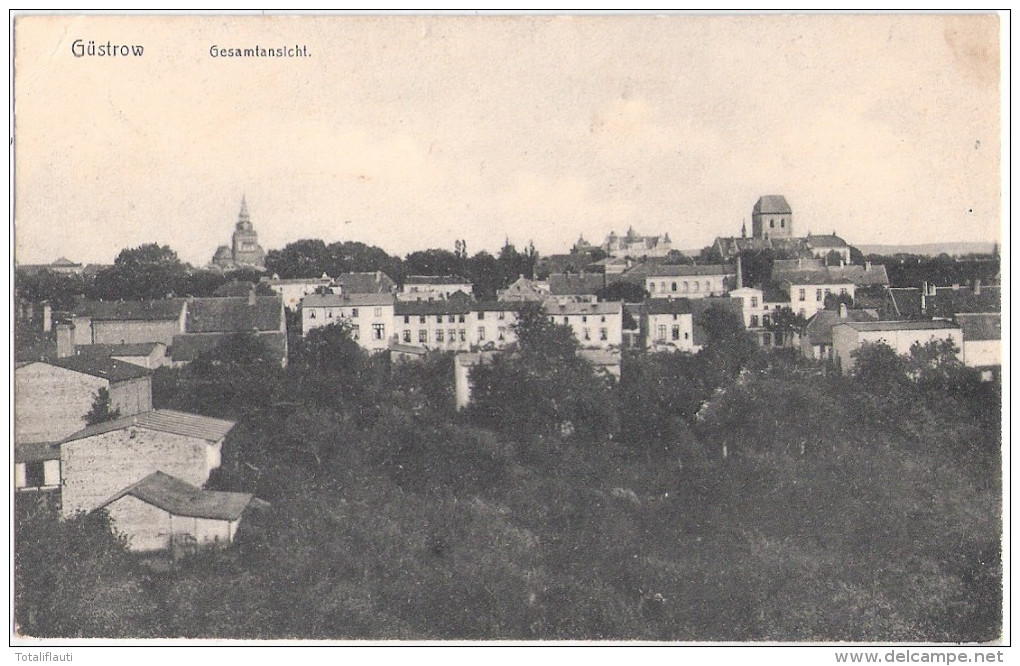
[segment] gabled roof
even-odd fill
[[[821,234],[821,235],[809,234],[804,238],[812,248],[836,248],[849,247],[845,240],[834,233],[830,235]]]
[[[957,321],[962,329],[964,341],[1001,340],[1001,313],[961,313],[956,315]]]
[[[153,342],[146,343],[108,344],[77,345],[76,350],[77,354],[83,356],[111,357],[120,356],[129,356],[134,357],[151,355],[158,347],[164,347],[163,343]]]
[[[336,277],[334,282],[340,285],[345,293],[352,294],[379,293],[389,293],[396,288],[396,283],[386,274],[379,271],[374,272],[360,272],[344,273]]]
[[[853,284],[857,286],[888,285],[888,276],[884,265],[876,264],[869,267],[854,265],[825,267],[821,269],[777,271],[773,265],[773,278],[785,280],[792,284],[813,285],[838,284]]]
[[[654,264],[641,271],[649,278],[663,277],[700,276],[720,276],[735,275],[735,267],[727,264],[712,264],[696,265]]]
[[[792,210],[787,201],[783,195],[766,195],[760,197],[754,206],[753,211],[754,214],[792,214]]]
[[[59,367],[108,380],[110,384],[144,377],[150,374],[149,370],[140,366],[99,355],[83,354],[54,360],[50,364]]]
[[[100,321],[134,320],[139,321],[174,321],[180,317],[186,302],[184,298],[174,298],[148,301],[85,301],[75,309],[74,314],[80,316],[89,317],[93,320]]]
[[[622,302],[615,301],[611,302],[601,302],[595,303],[585,302],[558,304],[550,302],[546,302],[544,309],[547,315],[609,315],[622,314]]]
[[[911,330],[934,330],[959,329],[959,326],[951,322],[941,320],[903,321],[870,321],[854,322],[845,320],[835,325],[846,325],[858,331],[865,332]]]
[[[360,307],[394,305],[395,297],[388,292],[347,293],[339,294],[311,294],[302,299],[301,308],[320,307]]]
[[[886,292],[891,302],[892,308],[897,317],[906,318],[915,318],[921,316],[922,312],[921,305],[921,290],[918,288],[888,288]]]
[[[667,299],[663,298],[645,300],[646,311],[649,315],[672,314],[689,314],[693,312],[693,307],[690,299],[684,298]]]
[[[550,294],[555,295],[581,295],[594,294],[605,287],[605,275],[601,273],[584,273],[576,274],[558,273],[549,275]]]
[[[175,363],[185,363],[193,361],[201,355],[214,350],[232,334],[226,333],[200,333],[192,334],[175,335],[168,353]],[[255,333],[256,338],[266,347],[275,358],[283,358],[287,352],[287,334],[283,331],[264,331]]]
[[[470,281],[464,278],[457,276],[432,276],[417,275],[413,276],[407,276],[404,282],[404,286],[411,285],[471,285]]]
[[[937,287],[935,297],[929,297],[929,308],[933,308],[929,313],[935,316],[951,316],[958,313],[996,313],[1001,311],[1001,288],[997,286],[982,286],[979,293],[975,293],[973,287],[961,286],[957,287]]]
[[[824,259],[812,257],[813,258],[783,259],[777,259],[773,260],[772,265],[773,274],[791,271],[825,269],[825,264]]]
[[[809,319],[804,329],[811,345],[832,345],[832,327],[837,324],[849,321],[876,321],[878,317],[867,311],[855,309],[849,309],[846,313],[846,318],[841,318],[839,311],[827,310],[820,310]]]
[[[236,422],[170,410],[154,410],[151,411],[89,426],[65,438],[62,442],[68,442],[128,428],[135,427],[202,439],[212,442],[217,442],[223,439],[234,426]]]
[[[119,492],[101,504],[97,509],[101,509],[126,496],[132,496],[176,516],[233,521],[239,519],[254,497],[248,493],[229,492],[204,490],[160,471],[157,471]]]
[[[459,299],[455,300],[444,299],[428,301],[397,301],[394,305],[394,316],[452,315],[466,314],[472,311],[473,304]]]
[[[189,333],[237,332],[266,331],[280,330],[283,326],[284,316],[281,297],[277,295],[270,296],[257,296],[252,299],[245,297],[220,297],[196,298],[189,302],[185,330]]]

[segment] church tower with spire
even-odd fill
[[[247,268],[264,269],[265,252],[258,242],[257,234],[252,225],[246,201],[246,197],[242,196],[240,209],[232,238],[232,246],[220,246],[213,259],[213,265],[226,269]]]

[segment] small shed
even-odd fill
[[[187,549],[191,547],[225,546],[232,543],[243,515],[251,507],[264,507],[269,505],[247,493],[204,490],[162,472],[157,471],[117,493],[99,506],[96,510],[106,510],[116,530],[127,537],[129,550],[140,552]]]

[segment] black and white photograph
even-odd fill
[[[304,646],[673,647],[663,663],[765,658],[780,649],[787,663],[1004,662],[1009,636],[1008,419],[1008,211],[1008,12],[959,13],[611,13],[191,14],[11,13],[10,653],[19,661],[90,661],[83,646],[171,647],[250,646]]]

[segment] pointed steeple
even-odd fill
[[[236,228],[239,229],[250,230],[252,227],[246,201],[245,195],[243,194]]]

